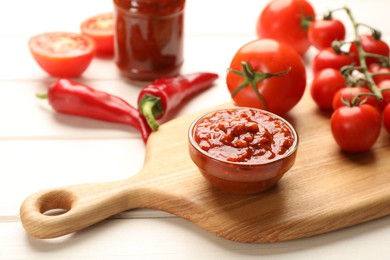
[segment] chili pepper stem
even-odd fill
[[[47,99],[48,98],[48,94],[44,93],[36,93],[36,97],[42,99]]]
[[[160,98],[147,95],[141,100],[141,101],[139,105],[140,112],[145,118],[148,124],[151,128],[154,131],[158,130],[159,126],[159,124],[157,120],[156,121],[156,117],[164,112],[162,110]]]

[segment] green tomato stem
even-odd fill
[[[351,11],[348,7],[344,7],[345,10],[350,19],[353,25],[355,39],[355,43],[357,48],[359,58],[360,66],[360,70],[364,75],[371,91],[380,102],[383,98],[382,92],[379,88],[375,83],[372,77],[371,73],[369,73],[367,65],[365,58],[367,57],[367,53],[364,51],[360,41],[359,36],[358,27],[362,24],[357,23]],[[357,100],[356,98],[353,100]]]

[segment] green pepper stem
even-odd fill
[[[42,99],[47,99],[48,98],[48,94],[44,93],[36,93],[36,97]]]
[[[145,118],[148,124],[153,131],[154,131],[158,130],[159,126],[159,122],[155,118],[163,113],[163,111],[160,98],[153,96],[149,95],[145,95],[141,100],[139,104],[139,108],[140,112]]]

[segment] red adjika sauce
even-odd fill
[[[160,77],[173,76],[179,74],[183,61],[183,19],[185,0],[114,0],[115,14],[115,57],[116,63],[123,75],[131,79],[150,81]]]
[[[279,118],[257,109],[242,109],[220,110],[202,119],[196,126],[194,130],[194,138],[200,148],[210,154],[212,157],[232,162],[261,163],[280,158],[292,148],[294,141],[294,135],[288,124]]]

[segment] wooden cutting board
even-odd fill
[[[191,160],[188,152],[187,131],[190,124],[197,116],[205,111],[173,120],[161,126],[159,130],[151,135],[146,148],[146,157],[143,169],[132,178],[106,183],[79,185],[42,191],[28,197],[21,206],[21,219],[24,227],[30,235],[40,238],[50,238],[65,235],[85,228],[124,210],[136,208],[151,208],[170,212],[186,219],[206,230],[224,238],[241,242],[258,243],[282,241],[311,236],[354,225],[390,214],[390,139],[383,129],[379,140],[371,152],[360,154],[348,154],[341,152],[333,140],[330,132],[329,115],[319,112],[307,92],[302,101],[290,113],[286,118],[296,127],[300,140],[296,163],[273,189],[257,195],[233,195],[224,193],[212,187],[201,175]],[[58,215],[42,214],[53,209],[61,209],[67,213]],[[232,106],[227,104],[221,107]]]

